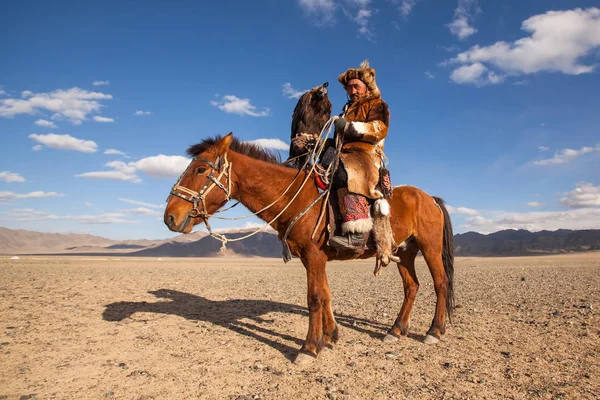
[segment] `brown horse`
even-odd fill
[[[323,199],[318,200],[301,218],[296,218],[320,195],[311,178],[302,186],[307,173],[281,164],[275,155],[252,144],[239,142],[231,133],[223,137],[211,138],[189,148],[187,153],[194,158],[175,184],[167,201],[164,220],[169,229],[176,232],[190,233],[194,225],[204,221],[231,199],[237,200],[276,230],[281,241],[289,225],[296,220],[286,239],[292,254],[300,258],[307,271],[308,289],[307,298],[309,314],[309,326],[306,340],[295,361],[301,363],[314,359],[323,347],[331,347],[338,339],[338,330],[331,306],[331,295],[326,274],[326,261],[375,257],[375,249],[359,254],[339,254],[327,245],[328,233],[325,219],[319,219]],[[410,314],[419,287],[414,261],[420,250],[433,278],[437,298],[434,317],[425,339],[424,343],[436,343],[445,332],[446,313],[450,321],[454,307],[453,290],[453,238],[451,222],[443,201],[411,186],[400,186],[395,188],[389,201],[391,208],[391,221],[395,242],[401,244],[395,254],[400,257],[398,268],[404,283],[404,300],[396,321],[383,340],[387,342],[398,340],[399,336],[408,334]],[[320,224],[312,239],[316,223]]]

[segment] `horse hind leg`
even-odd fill
[[[421,249],[424,258],[428,266],[433,279],[436,297],[436,306],[433,320],[424,340],[424,343],[429,344],[437,343],[445,332],[446,298],[447,300],[449,281],[445,271],[442,256],[442,247],[441,244],[438,246],[427,246]]]
[[[410,320],[410,315],[419,287],[418,279],[416,275],[414,261],[419,250],[415,242],[411,242],[407,247],[400,247],[398,254],[401,261],[397,263],[399,272],[402,278],[404,291],[404,298],[402,306],[393,326],[388,332],[384,338],[384,342],[396,342],[401,335],[408,335]]]

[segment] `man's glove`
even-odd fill
[[[336,119],[334,123],[335,127],[335,132],[338,133],[344,133],[345,129],[347,125],[347,121],[343,117],[339,117],[341,118]]]
[[[317,141],[318,136],[311,134],[303,133],[293,138],[291,141],[295,149],[299,151],[304,151],[308,150],[309,146]]]

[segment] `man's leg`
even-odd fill
[[[340,165],[336,174],[332,188],[336,191],[342,217],[342,226],[341,224],[342,235],[330,238],[329,243],[332,247],[339,248],[346,248],[354,250],[364,249],[368,238],[368,235],[372,228],[373,224],[370,213],[370,206],[367,197],[354,193],[348,192],[347,185],[347,175],[343,165]]]

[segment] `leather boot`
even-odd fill
[[[337,236],[331,237],[329,241],[329,245],[335,248],[342,249],[357,250],[361,250],[365,248],[365,244],[367,239],[367,234],[363,232],[356,233],[348,233],[342,236]]]

